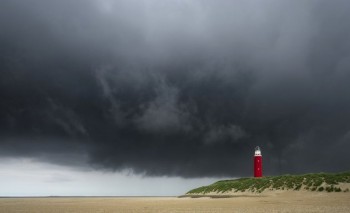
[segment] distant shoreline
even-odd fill
[[[178,195],[174,195],[172,196],[0,196],[0,199],[7,198],[148,198],[146,197],[152,198],[156,198],[167,197],[171,198],[175,197],[179,197]]]

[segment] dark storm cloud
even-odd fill
[[[126,168],[146,175],[193,176],[250,175],[252,152],[256,145],[262,146],[266,174],[348,170],[350,139],[350,36],[349,13],[350,5],[348,1],[203,1],[113,1],[109,0],[93,1],[53,1],[33,0],[29,1],[3,0],[0,4],[0,152],[1,156],[27,156],[57,163],[82,165],[88,163],[95,168],[117,170]]]

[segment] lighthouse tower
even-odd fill
[[[255,149],[254,160],[254,177],[262,177],[262,158],[261,151],[259,146],[258,145]]]

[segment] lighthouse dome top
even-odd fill
[[[261,151],[259,146],[256,146],[255,149],[255,156],[261,156]]]

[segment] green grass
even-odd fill
[[[299,175],[268,176],[260,178],[244,178],[229,180],[225,180],[219,181],[207,186],[203,186],[192,190],[186,193],[189,194],[205,194],[211,192],[226,192],[232,190],[236,192],[243,192],[247,191],[256,192],[260,193],[267,189],[278,190],[298,190],[303,189],[311,191],[318,191],[337,192],[341,192],[341,189],[338,187],[334,187],[339,183],[350,183],[350,172],[345,172],[341,173],[337,173],[333,174],[327,173],[319,173]]]

